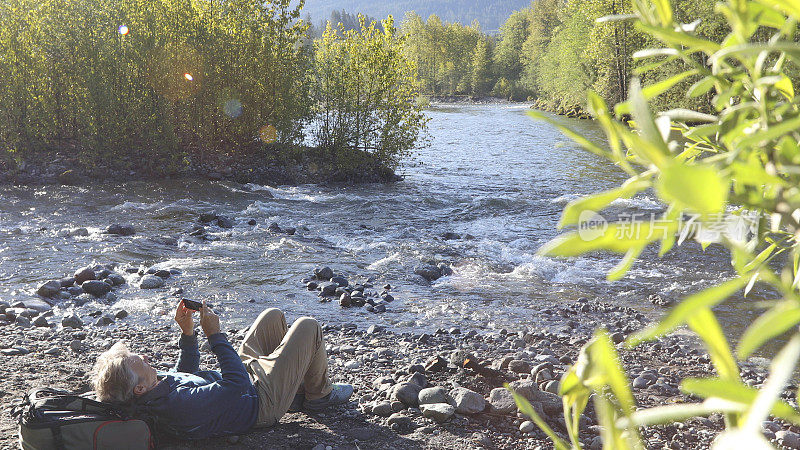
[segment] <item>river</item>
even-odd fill
[[[577,148],[552,126],[529,118],[524,105],[439,105],[429,109],[430,145],[416,152],[399,171],[406,179],[395,184],[342,187],[241,185],[226,182],[200,181],[123,182],[98,186],[0,187],[0,300],[12,302],[30,297],[41,282],[70,274],[77,268],[94,262],[180,268],[184,274],[169,280],[166,289],[157,292],[138,289],[132,281],[120,290],[117,306],[133,313],[129,320],[158,323],[170,319],[170,290],[181,286],[189,298],[206,298],[218,308],[228,324],[238,327],[253,319],[259,310],[273,305],[283,308],[290,316],[313,315],[327,322],[383,325],[428,330],[453,326],[479,329],[546,325],[552,319],[539,312],[549,304],[589,297],[635,308],[654,317],[662,312],[646,300],[652,292],[675,299],[731,276],[728,256],[716,245],[702,251],[696,243],[686,243],[662,259],[647,251],[622,281],[606,282],[605,274],[620,257],[600,253],[563,261],[535,255],[538,247],[555,236],[560,211],[570,199],[620,184],[625,175],[608,162]],[[356,280],[373,277],[377,286],[390,282],[395,299],[385,314],[372,314],[361,308],[342,309],[336,302],[319,303],[315,294],[306,290],[300,280],[322,264]],[[186,232],[197,220],[198,211],[212,211],[238,219],[236,228],[212,230],[218,241],[204,242],[189,238]],[[735,299],[716,309],[724,325],[738,333],[755,316],[747,301]],[[610,213],[658,213],[663,207],[651,193],[613,204]],[[415,265],[428,260],[451,263],[455,274],[428,284],[412,273]],[[107,236],[100,232],[110,223],[132,223],[139,231],[132,237]],[[603,138],[600,129],[590,121],[559,119],[597,140]],[[266,230],[273,221],[284,227],[308,227],[291,237]],[[89,237],[64,237],[61,230],[87,226]],[[157,242],[156,236],[172,236],[180,239],[178,247]],[[443,241],[446,231],[472,237]],[[247,219],[256,219],[257,226],[246,225]]]

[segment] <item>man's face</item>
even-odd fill
[[[158,381],[156,370],[150,366],[149,359],[145,356],[141,356],[137,354],[132,354],[128,360],[129,367],[137,374],[139,381],[138,385],[135,387],[134,392],[137,395],[141,395],[153,388]]]

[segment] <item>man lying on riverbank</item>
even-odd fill
[[[220,371],[199,371],[200,354],[194,329],[193,312],[180,301],[174,318],[183,332],[179,340],[180,354],[174,372],[158,373],[149,365],[147,357],[131,353],[122,341],[99,356],[95,365],[93,383],[99,400],[116,403],[135,403],[143,406],[158,419],[159,430],[188,440],[244,433],[252,427],[272,426],[289,410],[317,411],[326,407],[347,402],[353,392],[352,386],[332,384],[328,376],[328,364],[320,326],[312,317],[301,317],[288,329],[283,312],[275,308],[265,310],[250,328],[237,353],[220,330],[219,317],[203,303],[200,313],[200,324],[219,363]]]

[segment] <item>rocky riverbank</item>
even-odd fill
[[[269,447],[322,449],[329,448],[550,448],[549,440],[519,413],[502,385],[509,382],[534,403],[554,429],[564,432],[557,389],[559,378],[574,360],[596,326],[606,326],[616,343],[648,323],[644,316],[633,310],[583,298],[575,303],[544,307],[534,313],[564,324],[556,329],[472,330],[454,328],[415,334],[374,325],[364,329],[345,323],[323,325],[334,381],[353,383],[357,389],[351,403],[322,414],[288,413],[276,427],[231,438],[192,442],[172,441],[162,443],[168,448],[248,448]],[[166,315],[161,326],[145,329],[127,324],[124,317],[113,324],[68,324],[50,327],[28,327],[0,321],[0,400],[4,410],[29,387],[47,385],[82,391],[89,389],[89,372],[96,356],[122,338],[135,349],[150,356],[155,368],[170,369],[177,355],[176,341],[178,329]],[[638,404],[643,407],[690,400],[678,390],[678,380],[691,376],[708,376],[713,373],[708,356],[684,336],[676,335],[630,350],[621,349],[622,360],[632,381]],[[722,416],[714,415],[680,424],[643,429],[648,448],[707,448],[723,425]],[[777,421],[765,422],[765,434],[783,447],[800,448],[799,430]],[[599,427],[590,406],[580,434],[589,449],[599,448]],[[15,425],[6,412],[0,420],[0,447],[15,447]],[[744,381],[756,387],[764,382],[765,371],[752,363],[741,366]],[[229,336],[236,346],[247,330],[228,329]],[[206,347],[201,365],[213,369],[216,364]]]
[[[23,185],[78,185],[136,180],[145,180],[169,178],[195,178],[275,185],[296,185],[310,183],[341,183],[392,182],[402,179],[372,154],[360,151],[349,151],[331,152],[311,147],[298,147],[290,149],[256,150],[240,149],[235,155],[213,158],[186,157],[179,163],[172,161],[142,161],[133,156],[109,160],[94,157],[89,161],[77,156],[79,152],[70,149],[43,151],[24,160],[0,159],[0,183]]]
[[[535,99],[531,105],[531,109],[545,111],[570,118],[585,119],[592,119],[591,114],[586,111],[581,105],[570,105],[566,106],[562,105],[554,105],[553,103],[540,99]]]

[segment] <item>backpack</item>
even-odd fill
[[[142,414],[135,414],[125,408],[97,401],[85,396],[58,389],[46,388],[33,388],[12,407],[12,414],[19,424],[20,445],[23,450],[80,449],[154,449],[156,444],[153,431],[154,419]]]

